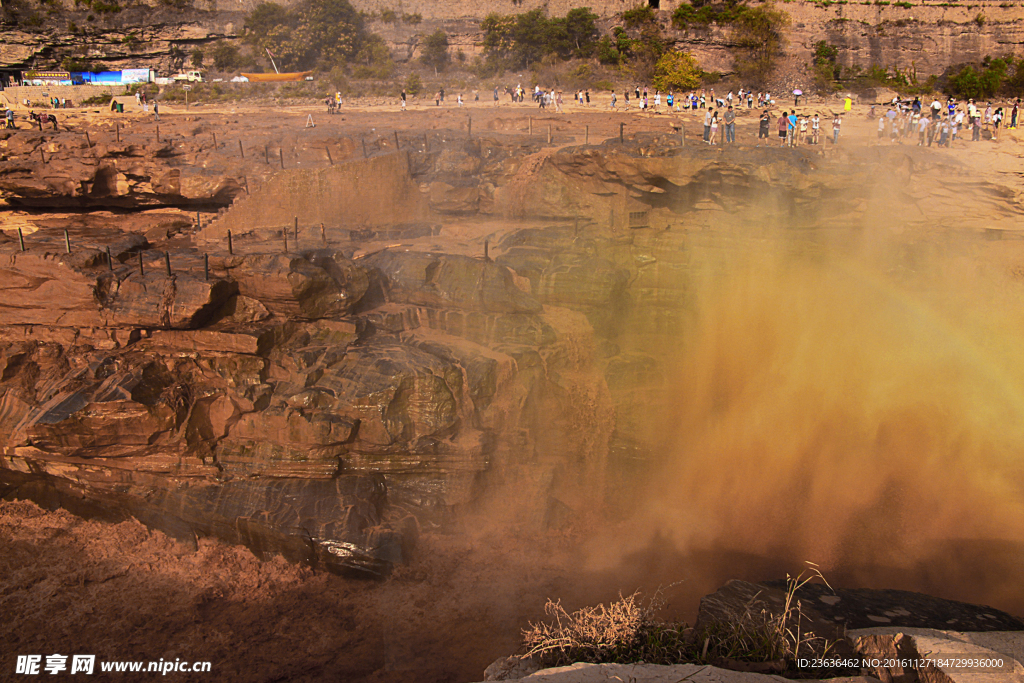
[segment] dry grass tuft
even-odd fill
[[[684,624],[668,624],[658,621],[655,616],[665,605],[661,590],[644,603],[639,591],[606,605],[600,604],[595,607],[586,607],[570,614],[558,602],[548,601],[544,612],[553,618],[553,623],[530,624],[530,628],[523,631],[524,642],[528,655],[536,658],[548,666],[559,666],[576,662],[602,663],[642,661],[656,663],[668,663],[683,655],[690,647],[687,636],[690,631]]]
[[[583,608],[570,614],[557,602],[549,600],[544,608],[550,622],[533,624],[523,631],[526,654],[546,666],[561,666],[577,662],[598,663],[636,663],[672,664],[685,663],[708,664],[746,670],[796,674],[796,660],[802,656],[828,654],[838,642],[805,630],[800,601],[795,596],[798,589],[815,578],[825,581],[815,565],[809,563],[810,575],[787,576],[786,600],[780,612],[772,613],[756,597],[747,604],[742,614],[733,620],[704,625],[698,632],[684,623],[663,622],[655,616],[665,605],[661,589],[645,602],[639,591],[609,604]]]

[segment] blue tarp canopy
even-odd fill
[[[73,83],[121,84],[122,80],[122,76],[121,71],[107,71],[103,72],[73,72],[71,75]]]

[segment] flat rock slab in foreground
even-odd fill
[[[877,681],[911,683],[1024,683],[1024,632],[961,632],[911,628],[882,627],[853,631],[848,634],[863,657],[880,659],[900,657],[934,660],[934,664],[907,668],[891,666],[865,668],[871,675],[823,679],[833,683],[873,683]],[[648,664],[583,664],[543,669],[522,678],[516,676],[529,668],[510,666],[516,658],[493,663],[487,670],[488,680],[517,680],[535,683],[584,683],[614,681],[645,683],[715,682],[720,683],[763,683],[793,680],[773,675],[727,670],[712,666],[685,664],[667,666]],[[899,647],[885,648],[885,642],[899,642]],[[981,666],[997,662],[997,666]]]
[[[591,664],[577,663],[569,666],[544,669],[518,680],[533,683],[607,683],[611,681],[629,683],[679,683],[683,681],[690,683],[765,683],[769,681],[788,681],[780,676],[726,670],[707,665],[685,664],[674,665],[634,664]],[[876,679],[863,676],[827,679],[832,683],[875,683]]]
[[[917,667],[916,671],[907,672],[903,680],[919,680],[923,683],[1024,683],[1024,631],[1005,632],[961,632],[919,628],[902,628],[888,626],[851,631],[848,636],[857,641],[861,652],[870,657],[867,641],[873,637],[876,641],[910,639],[908,650],[912,658],[928,660],[931,664]],[[888,676],[898,682],[900,672],[891,667],[883,667],[888,670],[876,672],[883,681]]]

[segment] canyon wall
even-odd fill
[[[808,2],[795,0],[776,5],[791,17],[784,69],[787,74],[804,72],[811,60],[814,43],[822,39],[838,47],[841,66],[867,68],[875,66],[913,70],[920,79],[943,73],[948,67],[967,62],[980,62],[985,56],[1024,55],[1024,10],[1018,3],[983,0],[973,4],[937,3]],[[239,4],[215,3],[208,6],[216,11],[192,13],[186,21],[154,21],[142,4],[119,13],[117,26],[88,25],[73,32],[56,20],[44,30],[5,30],[0,45],[0,68],[50,68],[74,47],[74,56],[101,59],[112,69],[145,66],[168,72],[176,52],[239,37],[245,14],[256,4],[249,1]],[[516,14],[543,7],[554,17],[582,4],[561,0],[502,0],[483,9],[461,2],[427,2],[423,0],[352,0],[355,7],[369,16],[369,29],[385,37],[397,62],[418,58],[422,38],[440,28],[448,34],[453,55],[461,50],[470,59],[483,51],[479,22],[487,13]],[[692,27],[682,31],[671,28],[671,16],[678,0],[660,0],[658,14],[668,39],[676,49],[690,51],[705,70],[729,74],[733,69],[731,29],[727,26]],[[603,18],[599,23],[603,34],[619,23],[621,12],[637,4],[632,0],[605,0],[585,3]],[[399,21],[385,23],[379,19],[383,10],[395,11]],[[403,15],[420,15],[422,22],[412,23],[402,20]]]
[[[910,7],[867,3],[822,3],[794,1],[776,5],[790,16],[783,68],[787,72],[806,70],[812,59],[814,43],[824,40],[838,47],[840,65],[865,69],[875,66],[914,71],[920,79],[943,73],[950,66],[970,62],[979,62],[987,56],[1024,55],[1024,10],[1015,3],[986,2],[972,5],[912,3]],[[385,0],[353,0],[358,9],[372,13],[391,8],[398,13],[420,13],[425,20],[420,24],[372,22],[371,28],[389,41],[396,59],[417,58],[420,39],[440,27],[448,33],[452,51],[462,50],[469,58],[482,53],[482,37],[478,23],[481,16],[467,16],[467,6],[460,3],[404,3],[398,6]],[[733,72],[731,27],[714,25],[678,30],[671,26],[672,8],[664,0],[658,14],[666,37],[676,49],[691,52],[705,71]],[[635,3],[615,0],[603,3],[588,3],[603,19],[598,23],[603,34],[620,24],[619,14]],[[488,6],[488,12],[521,13],[541,4],[525,1],[513,7]],[[549,15],[562,15],[571,8],[561,3],[546,3]]]

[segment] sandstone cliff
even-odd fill
[[[839,48],[839,64],[867,69],[874,66],[911,71],[921,80],[942,73],[953,65],[980,61],[985,57],[1024,53],[1024,15],[1014,3],[979,0],[977,4],[925,2],[904,3],[812,2],[807,0],[794,0],[778,6],[791,16],[783,68],[806,88],[812,84],[808,70],[814,43],[823,39]],[[0,67],[27,68],[36,66],[49,69],[67,56],[100,59],[111,68],[150,67],[165,73],[181,68],[188,52],[221,39],[238,39],[246,12],[253,6],[212,4],[206,9],[179,15],[137,5],[110,19],[101,18],[91,24],[76,15],[58,16],[39,28],[5,29],[0,43]],[[542,6],[555,16],[571,9],[572,3],[540,3],[533,0],[476,10],[465,3],[404,2],[397,5],[389,0],[354,0],[354,7],[368,13],[369,29],[383,36],[400,63],[419,57],[421,38],[439,28],[448,33],[453,54],[461,50],[469,58],[482,52],[482,32],[478,29],[484,14],[494,11],[512,15]],[[695,27],[681,32],[670,26],[675,0],[661,2],[658,14],[668,39],[678,49],[692,52],[704,70],[727,74],[734,70],[731,32],[727,26]],[[636,4],[625,0],[588,3],[602,18],[600,25],[604,33],[620,23],[619,15]],[[380,11],[391,10],[401,14],[419,14],[423,20],[418,23],[380,21]],[[70,30],[69,16],[79,20],[75,31]]]

